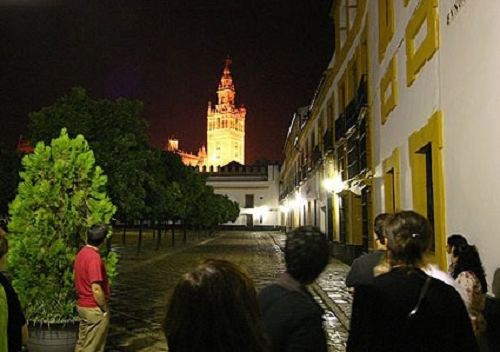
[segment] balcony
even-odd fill
[[[335,132],[335,141],[337,142],[347,134],[354,128],[356,128],[362,109],[367,106],[367,90],[366,75],[363,75],[358,86],[355,97],[353,98],[347,106],[344,112],[336,119],[335,124],[336,131]]]
[[[335,142],[338,142],[345,134],[347,130],[346,129],[346,117],[344,113],[342,113],[335,121]]]
[[[313,150],[312,153],[311,157],[312,165],[313,167],[317,165],[317,164],[320,160],[322,155],[321,156],[321,151],[319,147],[319,145],[316,145]]]

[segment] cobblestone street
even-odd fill
[[[284,270],[281,248],[285,236],[278,232],[222,232],[219,236],[189,241],[185,246],[180,244],[173,249],[168,243],[159,251],[148,250],[148,238],[145,239],[143,255],[137,256],[132,245],[116,247],[121,256],[119,271],[120,275],[112,287],[112,318],[108,340],[107,351],[167,351],[166,344],[161,328],[161,323],[164,316],[166,302],[180,275],[190,270],[207,258],[223,258],[236,263],[245,269],[255,281],[258,289],[271,282]],[[325,309],[325,322],[329,337],[330,351],[345,351],[348,319],[350,312],[351,298],[344,285],[345,272],[349,267],[333,260],[312,289],[316,298]]]

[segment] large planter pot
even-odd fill
[[[29,325],[29,331],[28,350],[31,352],[72,352],[74,351],[78,336],[78,323],[68,324],[35,325]]]

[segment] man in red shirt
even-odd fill
[[[77,308],[80,319],[79,334],[79,338],[74,352],[99,352],[104,351],[109,323],[109,309],[108,302],[110,294],[109,282],[106,273],[104,264],[100,256],[98,247],[104,242],[108,231],[107,226],[102,224],[95,224],[87,231],[87,243],[78,253],[75,259],[74,267],[75,277],[75,286],[78,298],[77,303]]]

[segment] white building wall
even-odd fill
[[[407,88],[406,67],[405,32],[408,20],[420,1],[411,0],[406,8],[401,1],[394,1],[396,23],[394,37],[389,45],[382,63],[378,60],[378,1],[369,1],[369,40],[371,106],[374,166],[374,204],[375,213],[384,211],[383,162],[398,146],[400,153],[401,209],[413,209],[412,186],[408,141],[410,135],[424,126],[435,111],[441,111],[443,118],[444,144],[443,153],[444,158],[446,235],[461,233],[478,248],[490,284],[495,270],[500,267],[500,236],[497,232],[500,227],[500,183],[500,158],[495,154],[500,148],[500,96],[498,89],[500,78],[500,0],[471,0],[467,1],[445,0],[438,1],[440,42],[438,51],[422,68],[411,86]],[[385,124],[381,125],[380,100],[380,81],[393,54],[397,57],[398,97],[397,106],[389,115]],[[449,23],[450,12],[456,3],[462,4]]]
[[[378,187],[375,188],[375,203],[382,211],[384,207],[382,175],[382,162],[391,155],[395,148],[399,146],[401,158],[401,205],[403,209],[411,209],[413,204],[412,195],[412,182],[409,164],[408,139],[411,134],[424,126],[429,118],[439,107],[439,50],[424,66],[411,86],[407,88],[406,67],[406,52],[405,37],[406,25],[419,1],[412,1],[406,8],[401,1],[395,1],[395,13],[396,19],[394,36],[388,47],[383,61],[379,64],[378,55],[378,5],[376,1],[370,1],[369,14],[371,24],[369,45],[370,59],[370,71],[372,75],[370,85],[372,100],[372,125],[374,129],[374,162]],[[380,88],[380,82],[392,57],[396,55],[397,63],[398,91],[398,102],[396,107],[389,115],[384,125],[381,124]]]
[[[242,177],[238,175],[228,176],[222,180],[214,181],[215,178],[208,180],[207,184],[214,188],[214,193],[228,196],[229,199],[237,202],[240,206],[240,215],[238,219],[235,223],[228,223],[225,225],[247,225],[247,214],[253,214],[253,226],[280,226],[279,209],[279,165],[268,165],[268,181],[252,180],[246,180]],[[254,194],[254,208],[245,208],[246,194]],[[262,217],[262,224],[260,221]]]
[[[447,24],[447,15],[456,1],[448,0],[441,0],[440,11],[442,44],[440,49],[441,63],[440,67],[442,108],[444,120],[445,148],[445,170],[447,218],[448,233],[462,233],[477,246],[490,284],[495,269],[500,267],[500,194],[500,158],[497,153],[500,149],[500,96],[499,92],[500,76],[500,0],[465,1],[463,6],[452,19],[451,23]]]

